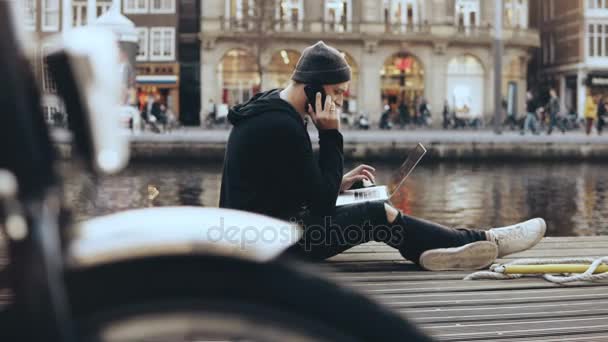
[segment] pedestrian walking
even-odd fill
[[[564,134],[565,132],[565,128],[563,123],[560,119],[559,115],[560,111],[560,107],[559,98],[555,90],[551,88],[550,93],[550,98],[547,104],[547,111],[549,115],[549,120],[550,120],[548,129],[547,133],[549,136],[556,125]]]
[[[526,95],[526,112],[527,112],[525,121],[521,131],[522,136],[528,130],[534,134],[539,134],[537,130],[537,115],[538,107],[537,102],[532,92],[528,91]]]
[[[403,99],[400,103],[398,110],[399,112],[399,120],[400,126],[402,129],[407,125],[409,125],[410,121],[410,116],[408,107],[406,101]]]
[[[450,125],[450,110],[448,100],[445,100],[443,110],[443,127],[444,129],[448,129]]]
[[[605,100],[604,97],[600,96],[598,103],[597,110],[597,129],[598,135],[601,135],[603,128],[606,125],[606,121],[608,121],[608,104]]]
[[[598,108],[596,104],[596,97],[592,96],[589,91],[585,101],[585,108],[584,113],[585,121],[585,131],[587,135],[591,135],[591,130],[593,126],[593,121],[597,119],[598,112]]]

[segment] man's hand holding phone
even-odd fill
[[[317,92],[315,102],[315,106],[314,110],[311,104],[308,105],[308,113],[316,127],[320,130],[329,130],[333,129],[340,130],[340,122],[339,113],[336,109],[336,105],[328,94],[326,97],[324,106],[322,103],[322,94],[319,92]]]

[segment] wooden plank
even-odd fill
[[[555,284],[542,279],[523,279],[519,280],[495,280],[473,281],[454,280],[450,281],[439,281],[396,283],[386,284],[382,283],[366,284],[348,284],[349,287],[371,294],[405,294],[409,293],[416,294],[440,292],[470,292],[488,290],[499,290],[528,289],[536,289],[563,288],[563,285]],[[569,284],[568,287],[597,286],[599,284],[584,282],[580,282],[575,284]]]
[[[608,299],[608,287],[601,285],[596,286],[567,288],[535,289],[500,291],[486,290],[488,291],[429,293],[424,293],[412,295],[411,293],[399,294],[383,294],[373,295],[374,298],[387,305],[397,308],[405,308],[443,306],[459,306],[492,305],[524,303],[559,302],[564,301],[601,300]]]
[[[513,337],[531,337],[554,336],[566,333],[603,333],[608,331],[608,316],[589,316],[591,317],[571,318],[543,319],[521,320],[503,322],[481,323],[464,323],[423,325],[424,329],[443,341],[473,341],[486,340],[490,338],[497,340]]]
[[[604,332],[602,333],[592,333],[570,334],[560,334],[556,336],[535,337],[513,338],[509,338],[500,341],[509,342],[562,342],[566,341],[579,342],[604,342],[608,341],[608,332]]]
[[[584,301],[524,304],[490,305],[483,305],[456,307],[437,307],[400,309],[399,311],[415,321],[422,323],[471,322],[494,321],[503,321],[519,319],[542,318],[594,316],[601,314],[608,315],[608,299],[602,300],[588,300]]]

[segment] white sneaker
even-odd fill
[[[537,244],[543,237],[546,231],[546,222],[541,218],[537,218],[506,227],[498,228],[493,228],[486,232],[490,234],[490,239],[495,242],[498,247],[498,257],[502,257],[511,254],[526,250]]]
[[[457,247],[433,249],[428,250],[421,254],[419,261],[420,266],[427,270],[432,271],[463,270],[473,270],[486,268],[494,262],[498,254],[498,247],[494,242],[486,241],[478,241]]]

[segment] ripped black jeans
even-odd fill
[[[438,248],[457,247],[473,242],[486,240],[486,235],[484,231],[478,230],[449,228],[439,224],[405,215],[401,213],[393,223],[389,223],[386,217],[384,201],[374,201],[344,206],[336,208],[335,214],[327,217],[318,217],[307,214],[302,214],[297,221],[304,227],[303,237],[285,253],[311,260],[323,260],[341,253],[350,248],[371,241],[383,242],[392,247],[398,249],[403,257],[413,262],[418,263],[420,255],[427,250]]]

